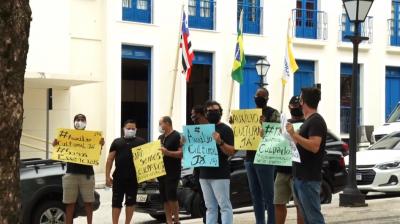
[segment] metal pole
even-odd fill
[[[46,159],[49,159],[49,112],[52,108],[52,88],[48,88],[47,90],[46,99],[46,144]]]

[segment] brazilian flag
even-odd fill
[[[235,58],[233,64],[232,74],[231,75],[233,80],[234,80],[241,84],[243,83],[243,69],[246,63],[245,58],[243,46],[243,11],[242,9],[240,16],[238,30],[238,34],[235,52]]]

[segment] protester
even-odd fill
[[[193,123],[197,125],[200,124],[207,124],[209,123],[205,115],[204,106],[200,105],[197,105],[193,107],[191,113],[191,119]],[[205,206],[204,199],[199,179],[200,170],[198,169],[201,169],[197,167],[193,169],[193,174],[195,181],[196,186],[199,191],[199,194],[201,198],[202,204],[202,206],[206,207]],[[221,219],[220,210],[218,210],[218,223],[221,223]],[[203,217],[203,223],[206,223],[206,214],[204,214]]]
[[[65,205],[66,215],[66,224],[72,224],[74,215],[75,205],[79,194],[79,192],[84,202],[87,219],[87,223],[90,224],[92,223],[93,211],[93,207],[92,205],[95,200],[94,194],[95,188],[95,184],[94,171],[92,165],[86,165],[71,163],[67,163],[67,167],[66,174],[62,177],[63,195],[63,202],[66,206]],[[77,130],[85,130],[86,126],[86,116],[82,114],[77,114],[74,118],[74,128]],[[56,138],[53,142],[53,146],[57,146],[59,144]],[[102,137],[100,143],[102,147],[104,144],[104,140]]]
[[[138,186],[135,169],[133,161],[133,154],[131,149],[146,143],[144,139],[136,136],[137,130],[137,123],[133,120],[126,120],[123,127],[124,136],[120,138],[115,139],[111,145],[106,165],[106,184],[108,187],[112,187],[112,220],[113,224],[117,224],[118,223],[121,211],[123,200],[125,196],[125,216],[126,214],[125,223],[127,224],[131,222],[133,216],[137,193]],[[115,169],[111,178],[110,173],[115,160]]]
[[[289,202],[293,195],[292,191],[293,185],[292,167],[282,166],[276,166],[276,170],[277,172],[275,180],[274,189],[274,199],[276,219],[276,224],[284,224],[286,219],[287,214],[287,210],[286,205]],[[292,118],[287,121],[293,124],[294,123],[304,123],[304,116],[300,102],[300,96],[293,96],[290,101],[288,106],[290,111],[291,117]],[[301,213],[297,205],[297,200],[295,199],[296,208],[297,214],[297,223],[300,224],[304,223]]]
[[[162,147],[161,150],[164,156],[163,159],[166,172],[166,175],[158,178],[159,184],[160,196],[164,204],[164,209],[166,217],[167,224],[173,224],[179,223],[179,207],[177,195],[177,189],[180,178],[181,172],[181,160],[183,155],[181,145],[181,135],[177,131],[173,130],[172,121],[170,117],[165,116],[160,119],[159,124],[159,132],[163,134],[158,137],[160,138]]]
[[[318,224],[325,223],[324,218],[321,212],[320,199],[320,189],[322,177],[322,171],[321,173],[323,159],[325,152],[324,148],[327,134],[327,127],[323,117],[319,114],[317,112],[318,105],[321,98],[321,91],[317,88],[303,88],[301,92],[300,103],[305,117],[305,121],[297,134],[294,129],[292,124],[288,123],[286,127],[287,131],[296,143],[299,151],[301,163],[293,162],[294,192],[306,224]]]
[[[219,167],[200,167],[200,182],[207,210],[206,215],[206,224],[213,224],[217,223],[218,217],[218,206],[220,207],[221,213],[222,224],[233,224],[233,215],[232,206],[230,200],[230,168],[228,160],[228,157],[235,154],[234,143],[234,137],[232,129],[228,126],[220,121],[222,114],[222,109],[219,103],[215,101],[208,101],[205,106],[206,110],[206,116],[209,123],[215,124],[216,133],[213,133],[213,137],[216,141],[218,153],[219,163]]]
[[[255,164],[253,163],[255,157],[256,151],[247,150],[246,153],[246,159],[245,164],[254,210],[256,220],[256,224],[265,224],[265,210],[267,210],[268,219],[267,224],[275,224],[275,214],[273,201],[274,197],[274,166],[269,165]],[[269,99],[269,93],[267,89],[263,88],[259,88],[256,92],[254,100],[257,108],[262,108],[262,113],[261,122],[280,122],[280,116],[279,112],[275,109],[266,105]]]

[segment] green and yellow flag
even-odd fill
[[[243,69],[246,63],[245,58],[243,44],[243,11],[242,9],[240,16],[238,30],[238,34],[235,52],[235,57],[233,65],[232,73],[231,75],[233,80],[234,80],[241,84],[243,83]]]

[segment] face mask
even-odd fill
[[[198,124],[198,120],[196,115],[192,115],[191,118],[191,119],[194,124]]]
[[[208,123],[216,124],[220,121],[221,117],[221,113],[217,111],[211,111],[207,113],[207,120],[210,122]]]
[[[137,132],[136,128],[135,130],[131,130],[125,129],[124,128],[125,138],[135,138],[136,136],[136,132]]]
[[[267,101],[264,97],[258,96],[259,97],[255,97],[255,103],[258,108],[264,108],[266,106],[267,102]]]
[[[302,117],[304,115],[301,107],[297,107],[299,108],[294,108],[290,109],[290,112],[292,116],[297,117]]]
[[[162,126],[159,126],[159,132],[162,134],[166,133],[165,132],[165,130],[163,130]]]
[[[80,130],[84,130],[86,127],[86,122],[81,121],[77,121],[73,123],[75,124],[74,125],[75,129]]]

